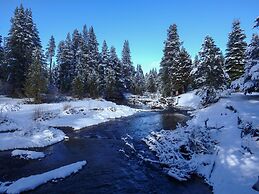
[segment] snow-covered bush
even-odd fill
[[[148,145],[151,150],[155,152],[158,157],[160,162],[166,166],[167,173],[171,176],[181,181],[190,178],[191,174],[195,173],[197,168],[202,165],[209,165],[202,160],[198,159],[198,155],[204,156],[213,154],[215,147],[215,143],[210,136],[210,130],[204,127],[187,126],[183,127],[179,125],[176,130],[163,130],[159,132],[153,132],[147,137],[142,140]]]

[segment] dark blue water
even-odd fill
[[[69,137],[69,141],[65,141],[48,147],[35,150],[44,151],[48,156],[42,160],[32,161],[27,161],[9,157],[11,152],[0,152],[0,171],[1,181],[15,180],[22,177],[45,172],[59,167],[65,165],[82,160],[86,160],[87,164],[80,172],[65,179],[57,182],[51,182],[41,186],[29,193],[105,193],[164,193],[187,194],[201,194],[212,193],[208,185],[205,184],[202,179],[195,177],[191,180],[186,182],[179,182],[168,176],[163,170],[162,166],[143,161],[140,156],[151,159],[156,159],[153,153],[149,151],[146,145],[141,139],[146,136],[152,131],[157,131],[163,128],[168,129],[174,129],[177,122],[184,122],[187,118],[183,114],[170,111],[164,112],[148,112],[138,113],[131,117],[119,119],[96,126],[86,128],[79,131],[75,132],[70,129],[63,129]]]

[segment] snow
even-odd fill
[[[139,111],[129,107],[116,104],[108,101],[87,99],[74,101],[73,100],[61,103],[39,104],[25,104],[23,99],[16,99],[0,96],[0,150],[4,150],[22,148],[44,147],[61,141],[65,138],[65,134],[60,130],[54,127],[71,127],[76,130],[108,121],[112,119],[129,116]]]
[[[167,166],[167,170],[169,175],[180,180],[187,180],[193,172],[204,177],[207,182],[212,185],[215,194],[226,194],[230,193],[241,194],[245,193],[247,194],[258,193],[251,187],[256,183],[259,172],[258,163],[259,165],[259,143],[257,139],[250,134],[242,135],[242,128],[250,123],[253,129],[258,129],[259,125],[259,93],[252,96],[246,96],[240,93],[236,93],[228,97],[223,98],[218,102],[208,107],[193,111],[194,118],[187,122],[187,127],[178,126],[176,130],[171,131],[167,130],[163,130],[159,132],[154,132],[144,139],[150,149],[154,151],[158,157],[160,162]],[[185,155],[187,152],[187,158]]]
[[[46,155],[42,152],[31,151],[25,150],[13,150],[11,154],[13,157],[17,157],[18,156],[20,158],[29,160],[27,159],[38,159],[46,157],[44,156]]]
[[[43,126],[39,125],[31,128],[25,129],[21,129],[17,131],[4,133],[0,133],[0,151],[13,149],[22,148],[26,148],[43,147],[57,143],[61,141],[65,138],[65,134],[60,130],[54,128],[50,128]]]
[[[69,176],[74,173],[76,173],[80,170],[86,165],[86,161],[81,161],[74,163],[55,169],[41,174],[33,175],[32,175],[28,177],[24,177],[13,182],[0,183],[0,192],[4,192],[8,194],[14,194],[23,192],[35,189],[35,188],[52,180],[61,179],[65,178]]]
[[[187,108],[196,109],[200,107],[201,107],[202,100],[200,96],[197,94],[197,90],[195,90],[178,96],[176,97],[175,98],[175,106],[179,108],[183,107]]]

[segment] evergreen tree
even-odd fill
[[[191,70],[192,69],[190,73],[191,77],[191,85],[192,89],[197,89],[199,84],[200,83],[196,83],[195,80],[198,81],[198,75],[199,77],[198,73],[197,69],[198,70],[199,63],[199,59],[198,55],[195,55],[194,61],[193,62],[192,66]]]
[[[58,46],[57,56],[57,60],[59,68],[59,89],[64,93],[70,92],[71,86],[72,80],[73,82],[74,69],[70,67],[72,66],[73,55],[71,47],[72,43],[71,42],[71,38],[69,32],[65,41],[61,41]]]
[[[175,69],[174,76],[173,81],[174,79],[173,86],[174,84],[174,89],[179,92],[179,94],[186,92],[188,87],[190,84],[191,79],[190,72],[191,74],[192,61],[190,56],[186,50],[182,47],[179,54],[179,65],[177,69]]]
[[[85,70],[86,65],[85,54],[84,56],[85,51],[84,50],[85,48],[83,36],[82,36],[76,29],[73,34],[72,44],[73,60],[73,67],[75,68],[74,79],[73,77],[72,87],[72,91],[75,96],[81,98],[84,96],[85,92],[86,78],[85,79],[86,73],[86,68]]]
[[[112,68],[109,66],[110,54],[106,41],[104,41],[102,47],[102,51],[100,57],[101,62],[99,66],[99,75],[100,73],[99,79],[100,77],[99,86],[99,90],[100,90],[102,95],[104,95],[104,92],[106,89],[107,84],[105,79],[109,74],[110,69],[108,68]]]
[[[246,54],[246,62],[244,78],[244,89],[245,93],[250,93],[259,90],[259,35],[257,34],[253,34],[251,42],[248,47]]]
[[[52,72],[53,84],[55,87],[60,88],[60,82],[59,77],[60,79],[59,74],[60,70],[60,66],[58,65],[54,62],[53,63],[53,68]]]
[[[46,57],[49,62],[49,74],[50,84],[52,84],[53,77],[52,74],[53,62],[53,58],[55,55],[55,48],[56,50],[55,40],[53,36],[52,35],[50,39],[46,50],[47,50],[45,56],[46,54]]]
[[[126,90],[127,91],[131,92],[133,87],[133,83],[132,82],[134,75],[134,68],[132,64],[133,64],[131,60],[131,54],[129,45],[129,41],[127,39],[124,43],[122,53],[122,73],[124,80],[124,86]]]
[[[225,64],[227,72],[229,75],[231,81],[233,81],[237,79],[244,73],[245,55],[246,47],[247,45],[245,41],[246,36],[240,26],[240,22],[237,20],[233,22],[232,31],[229,35],[229,39],[227,44],[226,55],[226,59]]]
[[[146,75],[147,79],[146,77],[146,90],[151,93],[156,93],[158,89],[157,81],[158,81],[157,79],[158,77],[156,69],[151,69],[149,73],[149,74]]]
[[[99,77],[99,73],[98,71],[100,60],[98,48],[98,43],[94,31],[93,27],[90,27],[88,35],[88,60],[89,74],[87,78],[87,89],[91,97],[98,97],[99,95],[99,89],[98,87],[100,78]]]
[[[134,80],[134,93],[139,95],[143,95],[145,88],[145,80],[143,71],[141,65],[137,65],[136,72]]]
[[[224,60],[223,62],[222,58],[222,54],[219,48],[215,45],[214,41],[211,37],[207,36],[203,42],[201,51],[199,53],[199,63],[197,67],[197,73],[196,84],[200,87],[205,87],[215,89],[220,89],[225,83],[225,75],[223,67]]]
[[[44,65],[42,62],[42,55],[40,50],[36,50],[33,54],[33,60],[32,64],[30,64],[26,79],[25,86],[25,93],[27,97],[35,98],[34,99],[34,100],[36,103],[40,103],[42,99],[41,96],[42,93],[46,91],[46,78],[44,75]]]
[[[177,26],[175,24],[170,26],[168,30],[167,39],[165,42],[165,47],[163,51],[164,54],[160,65],[160,72],[162,84],[162,92],[163,96],[169,96],[173,95],[173,92],[178,88],[174,88],[174,84],[177,80],[178,78],[175,73],[176,73],[179,66],[179,62],[180,48],[181,44],[177,30]]]
[[[113,47],[111,47],[110,52],[109,67],[107,68],[108,70],[107,75],[105,80],[106,84],[106,93],[105,97],[108,99],[121,99],[122,97],[122,90],[123,84],[121,72],[122,72],[122,66],[120,60],[119,61],[116,51],[117,50]]]
[[[36,26],[33,21],[32,16],[32,10],[24,9],[22,5],[15,9],[14,16],[11,20],[11,28],[8,35],[7,44],[7,53],[8,63],[10,67],[10,74],[9,72],[10,77],[9,81],[12,86],[12,93],[20,94],[23,93],[23,88],[28,69],[33,60],[32,53],[36,50],[41,50],[41,44],[40,40]]]

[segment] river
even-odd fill
[[[158,164],[143,161],[141,157],[157,160],[156,158],[141,139],[153,131],[157,131],[163,129],[175,129],[177,122],[185,122],[188,118],[183,112],[177,111],[156,111],[152,112],[148,111],[138,113],[130,117],[118,119],[76,131],[66,128],[61,129],[69,136],[69,141],[64,141],[45,148],[33,149],[37,151],[43,151],[47,156],[41,160],[28,161],[10,157],[10,151],[0,152],[0,173],[1,181],[15,180],[22,177],[45,172],[68,164],[82,160],[86,160],[87,164],[80,172],[60,181],[47,183],[28,193],[42,193],[46,194],[57,193],[103,193],[107,194],[112,193],[164,193],[187,194],[203,194],[212,193],[210,187],[201,179],[197,177],[193,177],[190,181],[184,182],[180,182],[170,177],[164,172],[162,167]]]

